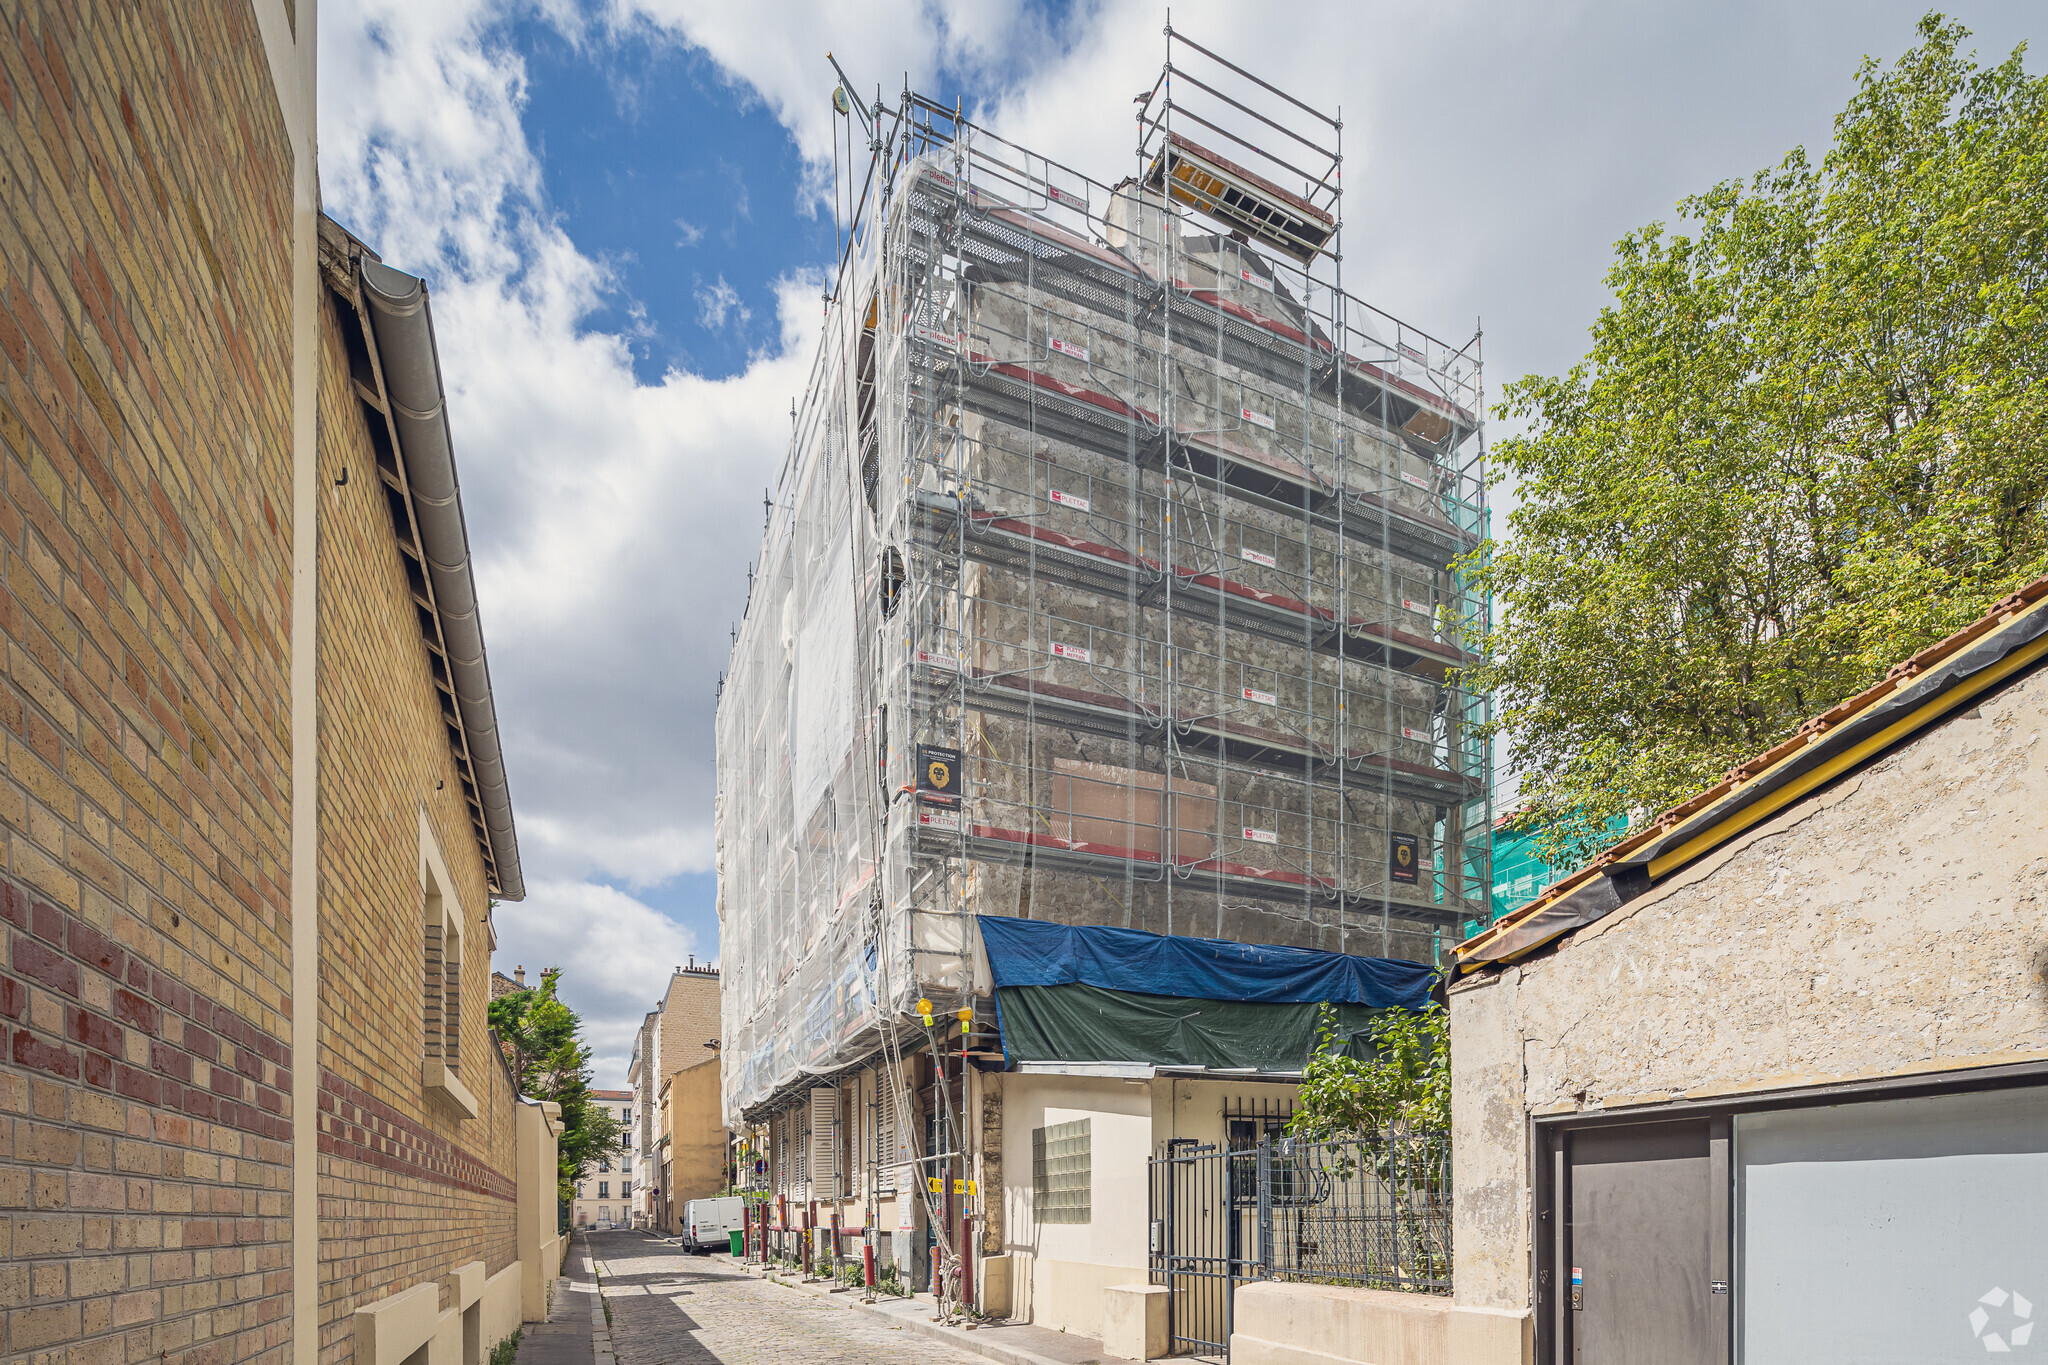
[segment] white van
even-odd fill
[[[744,1199],[737,1196],[694,1200],[685,1203],[681,1241],[686,1248],[696,1251],[728,1250],[730,1231],[744,1228]]]

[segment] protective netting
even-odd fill
[[[1437,961],[1440,947],[1486,913],[1490,787],[1484,701],[1456,683],[1486,609],[1450,566],[1485,536],[1477,341],[1454,348],[1373,310],[1337,289],[1328,256],[1304,266],[1196,221],[1141,184],[1090,181],[906,97],[913,123],[867,235],[852,252],[796,422],[717,716],[727,1121],[883,1049],[878,1025],[922,996],[951,1004],[987,992],[972,916],[990,913]]]

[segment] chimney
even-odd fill
[[[694,971],[695,969],[695,963],[694,956],[693,954],[689,956],[689,970]]]
[[[516,983],[523,988],[525,985],[525,977],[523,964],[515,966],[514,978]]]

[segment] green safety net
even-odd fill
[[[1113,1062],[1298,1073],[1317,1046],[1320,1004],[1244,1002],[1142,994],[1075,984],[1005,987],[996,992],[1004,1044],[1009,1061]],[[1350,1003],[1332,1006],[1344,1051],[1362,1059],[1372,1056],[1370,1022],[1389,1011]]]

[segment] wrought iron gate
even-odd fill
[[[1259,1220],[1255,1157],[1187,1139],[1173,1139],[1150,1163],[1150,1281],[1169,1288],[1169,1348],[1172,1353],[1227,1356],[1234,1288],[1242,1280],[1259,1277]],[[1264,1222],[1270,1237],[1270,1216]]]
[[[1150,1282],[1169,1289],[1169,1348],[1173,1353],[1228,1358],[1235,1287],[1246,1280],[1289,1279],[1436,1294],[1450,1293],[1450,1148],[1447,1134],[1425,1132],[1354,1135],[1315,1143],[1282,1138],[1233,1132],[1228,1145],[1203,1145],[1192,1139],[1171,1139],[1150,1162]]]

